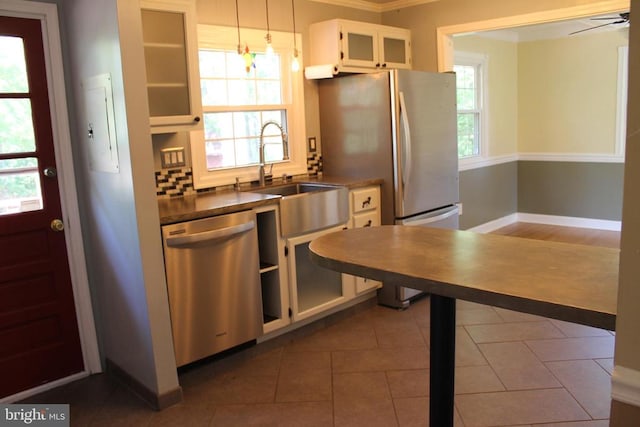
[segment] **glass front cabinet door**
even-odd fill
[[[198,70],[196,30],[194,18],[194,2],[177,0],[167,1],[146,0],[141,2],[141,10],[149,108],[152,133],[174,132],[181,130],[193,130],[202,128],[202,110],[199,86],[199,74]]]
[[[383,69],[411,68],[410,35],[409,30],[377,25],[369,25],[357,22],[343,21],[341,34],[342,40],[342,59],[345,66],[361,67]]]
[[[312,65],[320,65],[331,64],[335,65],[339,72],[364,72],[383,69],[396,69],[403,68],[408,69],[412,68],[411,53],[411,30],[362,22],[338,19],[315,23],[310,26],[311,60]]]

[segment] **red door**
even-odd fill
[[[0,398],[82,371],[83,363],[67,256],[59,190],[57,179],[41,25],[39,20],[0,16],[0,379]]]

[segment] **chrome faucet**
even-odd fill
[[[288,139],[287,135],[284,131],[283,127],[278,123],[274,121],[266,121],[262,126],[260,134],[259,157],[260,161],[259,170],[259,184],[264,187],[266,179],[264,167],[265,165],[265,159],[264,150],[265,146],[264,139],[264,134],[265,128],[269,125],[274,125],[278,127],[281,133],[282,140],[283,156],[282,160],[289,160],[288,151]],[[269,172],[269,176],[271,175]]]

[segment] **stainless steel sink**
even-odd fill
[[[331,189],[340,188],[333,185],[310,183],[293,183],[289,184],[270,186],[248,191],[256,193],[288,196],[312,192],[333,190]]]
[[[249,190],[247,191],[264,194],[281,195],[280,204],[281,231],[283,238],[312,232],[333,226],[347,223],[349,216],[348,191],[346,187],[316,183],[292,183]]]

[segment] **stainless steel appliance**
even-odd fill
[[[318,81],[322,143],[323,172],[328,175],[364,178],[384,178],[381,190],[381,205],[382,223],[458,228],[458,179],[456,81],[454,74],[421,72],[408,70],[393,70],[378,73],[354,75]],[[378,303],[395,307],[405,307],[409,299],[417,294],[401,287],[384,286],[378,293]]]
[[[176,362],[178,367],[224,350],[254,340],[262,334],[263,328],[258,245],[255,213],[251,211],[235,213],[163,226],[162,230],[168,291]]]

